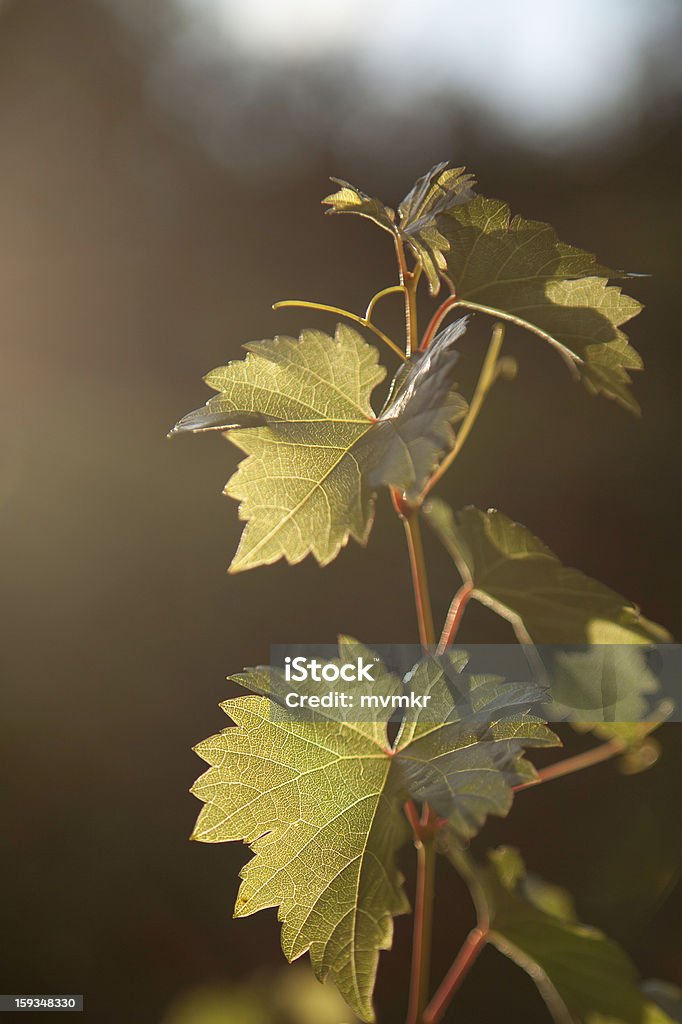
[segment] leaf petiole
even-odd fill
[[[436,652],[437,655],[443,654],[453,642],[457,634],[463,615],[474,589],[473,583],[467,581],[460,588],[455,595],[451,603]]]
[[[306,300],[281,300],[273,304],[273,310],[291,307],[308,308],[331,313],[347,318],[370,330],[392,350],[403,362],[407,358],[399,347],[383,332],[367,318],[338,307]]]
[[[483,305],[463,299],[457,299],[452,308],[456,306],[468,309],[474,312],[480,312],[496,318],[500,318],[535,334],[551,344],[561,355],[574,375],[578,375],[576,367],[584,363],[584,359],[559,342],[557,339],[534,323],[527,321],[508,312]]]
[[[375,306],[380,299],[394,293],[405,293],[405,285],[399,284],[382,289],[373,296],[368,305],[364,317],[365,321],[369,323],[371,319],[372,313]]]
[[[395,510],[403,522],[406,535],[419,631],[420,642],[425,649],[435,646],[435,631],[428,584],[427,571],[422,542],[418,508],[407,503],[395,488],[391,488],[391,495]]]
[[[426,483],[420,495],[418,503],[420,506],[428,494],[447,471],[459,454],[477,418],[486,397],[497,377],[498,358],[503,343],[505,330],[503,324],[497,323],[493,329],[490,342],[473,396],[466,415],[457,433],[455,444]]]
[[[432,317],[426,329],[420,346],[420,350],[425,350],[433,339],[448,312],[457,305],[457,299],[455,294],[452,294],[441,304]]]
[[[491,925],[491,915],[487,897],[474,866],[464,850],[454,850],[451,845],[447,850],[447,856],[468,887],[476,912],[476,926],[472,929],[440,985],[422,1015],[421,1024],[438,1024],[447,1010],[452,999],[488,941]]]
[[[514,787],[515,791],[525,790],[546,782],[572,774],[611,759],[626,752],[627,746],[623,739],[613,738],[603,743],[598,745],[583,753],[562,760],[537,771],[537,778]]]
[[[421,1024],[437,1024],[442,1018],[462,982],[484,948],[488,940],[488,930],[477,926],[470,932],[461,949],[439,988],[423,1014],[421,1018]]]

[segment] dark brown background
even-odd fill
[[[84,992],[92,1021],[160,1021],[174,997],[205,981],[245,978],[260,965],[280,962],[274,912],[232,924],[229,915],[245,850],[188,844],[197,805],[186,791],[201,767],[190,746],[226,723],[215,705],[229,693],[225,675],[267,657],[270,642],[331,642],[340,629],[371,642],[415,640],[414,615],[400,530],[383,498],[368,551],[350,546],[330,568],[273,566],[236,577],[224,575],[240,530],[233,505],[219,493],[237,453],[218,437],[164,439],[170,424],[205,398],[201,373],[239,355],[240,342],[329,320],[270,311],[277,297],[313,297],[357,308],[394,273],[384,236],[354,218],[322,219],[318,203],[333,172],[395,202],[417,174],[442,157],[473,167],[486,194],[503,196],[526,215],[553,221],[563,238],[597,251],[604,261],[653,274],[633,289],[648,307],[631,332],[648,368],[635,385],[645,413],[640,422],[571,382],[561,361],[536,340],[510,335],[522,369],[515,383],[498,387],[443,493],[457,504],[495,505],[532,528],[562,557],[641,603],[645,613],[680,634],[679,418],[682,353],[679,340],[680,128],[674,104],[648,111],[617,142],[566,159],[525,151],[468,112],[448,115],[425,149],[332,156],[324,138],[301,157],[295,173],[251,175],[221,166],[145,89],[148,41],[129,32],[106,7],[80,0],[20,0],[0,12],[0,310],[3,438],[0,483],[4,703],[2,992]],[[626,780],[610,765],[519,798],[510,819],[487,826],[483,840],[519,843],[532,868],[574,889],[584,919],[606,927],[630,949],[643,973],[682,982],[678,896],[660,906],[675,882],[680,849],[680,733],[671,725],[661,732],[665,758],[647,774]],[[490,951],[462,989],[456,1020],[548,1019],[529,981]],[[435,967],[444,970],[470,923],[466,898],[444,869]],[[408,925],[399,921],[396,953],[384,957],[378,996],[384,1021],[402,1019]],[[436,609],[442,615],[455,585],[451,566],[431,544]],[[472,610],[467,639],[507,639],[505,629]],[[461,372],[471,381],[483,339],[483,325],[475,325]],[[387,301],[384,323],[398,327],[397,310]],[[152,24],[164,14],[159,4],[148,6]],[[232,144],[249,150],[248,132]]]

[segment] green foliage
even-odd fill
[[[447,163],[439,163],[418,180],[399,205],[397,219],[394,211],[379,200],[368,196],[348,183],[337,179],[331,179],[342,187],[322,201],[330,207],[329,213],[352,213],[366,217],[401,240],[406,242],[427,278],[431,294],[437,294],[440,288],[440,276],[447,268],[445,255],[451,244],[438,228],[438,217],[472,200],[475,179],[462,168],[447,168]]]
[[[588,386],[637,412],[629,374],[643,365],[621,329],[642,307],[607,281],[624,275],[604,267],[590,254],[559,241],[550,225],[511,216],[506,203],[473,195],[473,176],[439,163],[415,184],[395,210],[344,181],[325,201],[329,213],[355,213],[392,235],[399,279],[371,297],[364,316],[326,305],[289,299],[282,304],[333,313],[371,331],[402,360],[378,414],[369,401],[386,374],[376,351],[355,329],[340,323],[333,337],[316,329],[246,345],[247,357],[211,372],[205,382],[218,394],[178,423],[172,433],[220,430],[246,456],[225,487],[246,524],[231,572],[285,560],[295,564],[311,553],[322,566],[333,560],[350,537],[365,544],[371,530],[377,491],[387,486],[406,529],[423,657],[403,680],[378,663],[372,691],[386,702],[386,710],[360,722],[319,709],[303,718],[281,701],[281,691],[297,689],[275,669],[254,668],[234,678],[250,693],[221,705],[234,724],[195,748],[210,767],[192,789],[204,804],[193,837],[204,842],[244,841],[254,854],[243,870],[235,917],[276,906],[282,926],[282,947],[290,961],[308,951],[318,979],[332,979],[359,1018],[373,1020],[372,996],[380,952],[391,946],[394,917],[410,909],[395,855],[412,838],[418,849],[418,889],[409,1024],[438,1024],[452,995],[487,940],[529,972],[559,1024],[671,1024],[670,1003],[643,994],[629,957],[600,932],[579,923],[567,893],[529,877],[516,851],[498,849],[481,870],[460,849],[491,816],[508,814],[516,787],[542,782],[626,751],[626,771],[650,764],[654,742],[647,735],[669,711],[662,702],[646,721],[647,704],[659,685],[641,653],[645,645],[670,639],[666,631],[643,617],[633,603],[575,569],[565,567],[537,537],[499,512],[466,508],[458,514],[426,495],[453,464],[496,380],[512,378],[510,357],[500,357],[505,325],[497,323],[469,404],[456,392],[456,343],[466,329],[466,317],[439,329],[452,312],[464,307],[521,326],[553,344]],[[511,622],[520,643],[593,646],[556,656],[549,692],[535,684],[465,674],[465,656],[451,646],[470,596]],[[470,886],[480,921],[428,1010],[428,926],[435,852],[446,853]],[[533,709],[552,700],[579,710],[577,728],[591,729],[608,743],[538,774],[524,752],[559,742]],[[461,579],[436,652],[427,575],[420,530],[422,510],[452,557]],[[405,302],[405,351],[372,320],[378,301],[400,292]],[[417,291],[423,279],[434,296],[444,281],[450,292],[419,339]],[[392,722],[392,702],[412,692],[431,699],[427,708]],[[325,695],[330,687],[308,680],[300,695]],[[340,640],[339,661],[358,651],[355,641]],[[590,720],[608,707],[613,721]],[[266,1005],[255,1001],[256,1021]]]
[[[629,371],[642,369],[642,360],[619,328],[641,311],[641,305],[615,287],[607,287],[608,278],[627,276],[599,265],[593,255],[559,241],[550,225],[510,215],[509,207],[502,201],[478,197],[464,207],[452,210],[439,221],[439,228],[449,242],[446,272],[455,289],[458,303],[509,319],[548,340],[576,367],[589,389],[615,399],[633,412],[640,409],[631,392]]]
[[[622,949],[597,929],[580,923],[567,893],[527,874],[521,857],[515,849],[501,848],[488,854],[488,865],[479,875],[490,908],[491,926],[489,941],[531,976],[557,1024],[651,1024],[670,1021],[666,1014],[643,996],[634,966]]]
[[[496,510],[482,511],[470,506],[455,516],[444,502],[433,499],[425,509],[425,516],[450,554],[463,581],[474,585],[472,596],[509,621],[515,630],[519,641],[540,644],[623,644],[659,642],[670,638],[666,631],[642,617],[635,605],[578,570],[564,567],[557,557],[527,529]]]
[[[610,279],[629,276],[599,264],[593,254],[559,241],[552,226],[511,214],[509,206],[500,200],[473,195],[474,178],[462,168],[450,169],[441,163],[419,180],[398,207],[398,219],[393,210],[342,181],[340,191],[323,200],[334,213],[355,213],[366,217],[408,244],[427,277],[431,294],[437,294],[442,277],[453,291],[458,304],[504,318],[544,338],[559,350],[591,390],[607,395],[635,413],[640,409],[630,389],[630,371],[642,369],[642,360],[620,328],[641,311],[641,304],[607,283]]]
[[[355,1012],[364,1020],[374,1020],[371,1002],[379,950],[391,947],[392,917],[409,909],[394,856],[411,835],[401,808],[409,797],[428,801],[460,837],[469,837],[480,828],[488,813],[507,814],[512,802],[512,786],[534,777],[532,766],[522,757],[525,747],[554,745],[556,738],[527,708],[543,696],[536,688],[461,675],[465,659],[456,652],[441,660],[425,659],[411,678],[415,691],[432,695],[432,708],[427,721],[419,715],[404,724],[394,743],[390,744],[385,721],[341,722],[320,711],[316,721],[302,720],[299,712],[278,707],[276,716],[266,695],[273,690],[272,669],[252,669],[234,678],[254,695],[226,701],[221,707],[236,724],[198,745],[196,751],[211,767],[194,786],[193,793],[205,803],[192,838],[205,842],[246,841],[255,855],[244,869],[234,916],[245,916],[267,907],[278,906],[284,952],[291,961],[308,950],[317,976],[331,977]],[[387,694],[405,692],[398,679],[382,670],[375,691]],[[341,641],[341,656],[346,648],[354,641]],[[448,680],[457,682],[459,690],[451,691]],[[303,692],[316,692],[309,681]]]
[[[552,697],[569,708],[571,720],[606,739],[619,738],[631,749],[639,747],[650,732],[667,716],[665,707],[647,723],[648,698],[659,689],[658,681],[639,652],[624,645],[641,645],[670,640],[668,632],[641,616],[638,608],[607,587],[575,569],[564,567],[558,558],[529,530],[495,510],[482,511],[469,506],[455,516],[445,503],[434,498],[424,509],[425,516],[453,559],[463,582],[473,587],[470,595],[510,622],[521,644],[591,645],[586,652],[571,651],[558,654],[552,670]],[[590,720],[590,710],[597,720]]]
[[[204,380],[219,393],[203,408],[185,416],[174,432],[220,429],[249,456],[226,486],[225,493],[240,501],[240,517],[248,523],[230,570],[234,572],[273,562],[281,557],[294,564],[311,552],[321,565],[329,563],[351,536],[365,544],[372,526],[375,492],[380,485],[395,486],[409,495],[417,494],[441,453],[454,443],[451,422],[461,417],[467,405],[454,391],[452,376],[457,354],[450,347],[458,334],[450,333],[401,369],[389,402],[377,417],[370,405],[370,394],[386,373],[378,363],[378,353],[353,328],[339,324],[334,339],[320,331],[305,330],[298,340],[282,337],[249,345],[246,359],[212,371]]]

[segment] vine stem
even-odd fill
[[[482,407],[484,401],[496,378],[497,372],[497,362],[504,339],[505,328],[503,324],[497,323],[493,329],[490,342],[470,405],[457,433],[455,444],[426,483],[419,497],[418,503],[421,504],[432,489],[447,471],[457,457],[465,443]]]
[[[622,740],[614,738],[585,752],[560,761],[537,771],[537,778],[513,787],[515,791],[523,790],[585,769],[606,761],[625,752],[627,746]]]
[[[451,294],[438,308],[428,324],[420,346],[420,350],[425,350],[431,342],[447,313],[457,305],[457,299],[455,294]]]
[[[421,266],[417,265],[413,271],[408,270],[403,243],[397,233],[394,238],[396,257],[398,262],[400,286],[404,289],[405,297],[406,357],[409,358],[416,347],[417,329],[416,291],[421,272]]]
[[[458,988],[477,959],[487,942],[489,932],[487,927],[476,926],[470,933],[460,951],[433,998],[422,1015],[419,1024],[437,1024],[441,1020]]]
[[[391,493],[394,506],[405,527],[409,556],[411,573],[421,645],[426,648],[435,646],[435,632],[421,532],[418,508],[409,504],[396,489],[392,488]]]
[[[436,855],[435,843],[436,819],[429,807],[425,804],[421,820],[415,823],[413,815],[408,814],[408,819],[412,821],[417,853],[417,875],[409,1001],[408,1006],[407,1024],[424,1024],[423,1012],[428,999],[430,973],[433,908],[435,892],[435,877]]]
[[[342,308],[312,301],[300,300],[281,300],[272,305],[273,311],[289,307],[308,308],[331,313],[347,318],[370,330],[392,350],[404,362],[406,358],[405,354],[395,343],[368,318]]]
[[[457,634],[464,612],[473,592],[474,587],[472,582],[466,582],[460,588],[455,595],[449,608],[436,652],[437,656],[443,654],[453,642]]]

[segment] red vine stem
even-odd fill
[[[577,772],[608,760],[625,752],[627,746],[622,740],[614,738],[583,753],[560,761],[537,771],[537,778],[513,787],[516,792]]]
[[[457,634],[464,612],[474,590],[474,584],[466,581],[460,588],[455,595],[449,608],[439,643],[436,651],[438,655],[443,654],[448,647],[452,644]]]
[[[432,340],[446,315],[457,303],[457,298],[455,294],[452,294],[439,306],[430,321],[426,329],[420,346],[420,350],[425,350]]]
[[[407,1020],[407,1024],[423,1024],[424,1019],[422,1015],[428,999],[429,987],[433,909],[435,890],[435,868],[436,862],[435,833],[437,829],[436,819],[429,807],[425,804],[421,820],[413,828],[417,853],[417,874],[409,1000]]]
[[[481,927],[476,927],[470,933],[451,967],[431,1001],[422,1015],[420,1024],[437,1024],[442,1018],[454,995],[486,944],[489,932],[487,928]]]
[[[394,506],[405,527],[420,639],[423,648],[432,648],[435,644],[435,631],[429,591],[426,564],[424,556],[418,510],[405,501],[396,489],[390,489]]]

